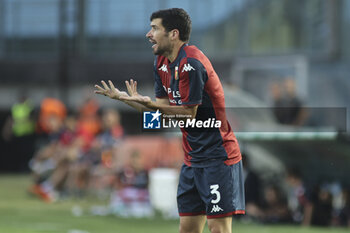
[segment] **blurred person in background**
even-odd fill
[[[30,162],[30,166],[32,170],[32,174],[34,178],[34,185],[28,190],[32,193],[37,195],[45,201],[50,202],[58,198],[58,195],[65,191],[65,185],[67,176],[72,162],[78,159],[82,149],[83,141],[76,132],[76,117],[72,116],[68,116],[63,122],[56,117],[50,117],[48,127],[52,136],[49,137],[49,142],[41,147],[34,157]]]
[[[29,171],[28,164],[29,160],[32,158],[35,148],[35,126],[34,107],[26,94],[22,93],[15,104],[11,108],[11,114],[7,119],[3,127],[2,131],[2,135],[5,141],[9,145],[10,149],[8,156],[7,154],[8,159],[6,159],[8,162],[6,169],[12,171],[21,172],[25,172]]]
[[[284,124],[297,126],[301,126],[305,124],[308,116],[306,109],[303,106],[301,99],[297,96],[295,80],[291,77],[286,77],[282,83],[277,82],[271,84],[270,88],[271,94],[273,101],[273,107],[274,107],[273,111],[276,118],[279,123]]]
[[[100,108],[98,103],[96,99],[92,97],[87,97],[83,104],[82,105],[79,110],[78,120],[78,124],[77,126],[79,131],[81,131],[91,136],[92,137],[96,136],[101,130],[101,120],[99,114],[99,110]]]
[[[41,199],[46,202],[50,202],[54,199],[49,194],[47,189],[46,191],[42,185],[45,181],[49,179],[56,166],[55,154],[57,153],[57,141],[53,141],[42,147],[35,153],[33,159],[29,162],[29,166],[31,170],[31,175],[33,180],[33,184],[28,189],[29,193],[33,194]]]
[[[333,214],[332,195],[330,191],[326,185],[316,185],[313,190],[311,195],[310,202],[311,202],[310,207],[311,214],[310,225],[321,226],[330,226],[332,222]]]
[[[141,112],[147,110],[156,110],[168,115],[182,114],[192,119],[206,120],[212,117],[220,120],[222,124],[220,129],[196,132],[196,130],[182,128],[183,136],[183,147],[185,151],[185,163],[182,167],[178,189],[178,207],[180,218],[180,232],[202,232],[207,218],[209,231],[214,232],[232,232],[232,215],[245,213],[244,191],[241,156],[237,140],[226,118],[224,95],[222,85],[209,60],[197,47],[188,45],[191,29],[191,21],[189,15],[183,9],[174,8],[155,12],[151,16],[151,30],[145,35],[152,44],[153,53],[157,55],[154,65],[156,101],[152,101],[150,97],[137,94],[137,83],[132,80],[125,82],[129,93],[118,91],[110,80],[108,85],[102,80],[103,87],[96,85],[96,93],[121,101],[133,107]]]
[[[312,204],[311,202],[302,178],[301,174],[299,170],[295,168],[291,168],[287,170],[286,183],[288,186],[288,206],[291,212],[292,218],[295,223],[299,223],[305,225],[311,225],[312,209]]]
[[[65,178],[64,184],[66,188],[67,193],[80,197],[86,194],[89,186],[90,171],[91,165],[100,162],[98,155],[96,155],[92,149],[94,141],[101,129],[101,120],[99,114],[99,110],[100,108],[98,102],[92,97],[88,96],[85,99],[77,114],[77,118],[75,124],[75,130],[76,138],[72,146],[74,149],[76,155],[72,161],[70,156],[66,158],[70,160],[64,161],[69,163],[69,166],[67,165],[65,170],[59,169],[64,172]]]
[[[291,125],[300,126],[304,125],[307,117],[307,113],[304,107],[303,108],[303,103],[301,99],[297,96],[296,86],[295,79],[291,77],[287,77],[284,82],[285,96],[285,106],[290,109],[288,109],[288,114],[289,118],[290,119],[286,118],[286,123]]]
[[[148,188],[149,179],[148,176],[148,171],[144,169],[144,165],[142,159],[138,150],[133,150],[129,157],[129,161],[123,166],[122,170],[118,171],[116,177],[116,191],[112,195],[110,207],[111,207],[113,213],[125,217],[148,217],[153,214],[153,210],[150,203]]]
[[[281,85],[279,82],[273,82],[270,86],[270,94],[272,98],[272,101],[273,113],[276,119],[279,123],[283,123],[285,121],[284,118],[285,111],[284,110],[282,107],[284,105],[283,102],[283,93]]]
[[[246,209],[246,216],[247,218],[251,218],[253,220],[260,220],[262,219],[264,214],[261,208],[262,200],[262,196],[263,188],[262,183],[259,177],[252,168],[249,160],[249,156],[245,153],[242,153],[243,168],[245,193]]]
[[[278,186],[274,185],[267,185],[264,189],[264,201],[262,207],[263,214],[262,217],[262,221],[265,223],[290,223],[291,221],[291,216],[288,207],[287,200],[282,191]]]
[[[58,99],[51,97],[47,97],[42,100],[40,107],[40,110],[38,124],[38,132],[41,133],[48,135],[54,134],[58,132],[57,127],[57,126],[62,125],[67,114],[67,110],[65,104],[64,106],[63,102]]]
[[[341,226],[345,226],[350,227],[350,188],[348,187],[346,188],[344,188],[342,192],[343,201],[343,205],[340,212],[339,217],[339,225]]]
[[[120,145],[124,136],[124,131],[121,122],[121,118],[120,114],[117,110],[108,108],[108,109],[103,110],[102,117],[102,131],[98,133],[92,142],[90,148],[73,167],[70,182],[74,182],[69,187],[82,191],[90,188],[101,197],[109,193],[112,191],[115,171],[114,165],[115,161],[114,160],[117,147]]]

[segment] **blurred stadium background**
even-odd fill
[[[193,29],[190,44],[194,44],[209,57],[225,88],[227,111],[247,162],[245,174],[253,174],[247,185],[248,216],[237,219],[238,230],[245,232],[255,231],[262,223],[266,232],[323,232],[323,228],[298,228],[302,225],[328,226],[327,231],[345,232],[350,225],[350,189],[349,174],[350,160],[349,115],[350,100],[350,0],[143,0],[131,1],[109,0],[0,0],[0,125],[1,129],[0,156],[0,232],[112,232],[114,220],[121,226],[121,218],[132,217],[128,225],[133,225],[133,218],[153,216],[154,225],[143,219],[139,228],[120,228],[119,232],[177,232],[177,221],[160,219],[175,217],[171,191],[174,187],[160,189],[153,184],[173,184],[182,159],[181,142],[176,132],[143,132],[141,115],[126,106],[93,94],[93,85],[110,78],[118,87],[124,87],[124,80],[132,78],[138,81],[140,92],[153,97],[153,54],[145,35],[149,29],[149,17],[152,12],[162,8],[180,7],[188,11],[192,19]],[[77,225],[72,222],[61,227],[52,221],[67,221],[67,216],[76,216]],[[155,203],[154,197],[164,199],[163,203]],[[30,218],[31,211],[38,211],[38,216]],[[111,218],[99,216],[117,215],[111,223]],[[134,189],[146,191],[135,194]],[[40,198],[31,199],[29,193]],[[45,215],[47,220],[39,221]]]

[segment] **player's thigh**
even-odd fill
[[[211,233],[231,233],[232,231],[232,218],[230,215],[229,217],[217,218],[208,219],[208,227]]]
[[[204,215],[206,212],[205,204],[202,200],[198,192],[197,188],[195,184],[194,175],[194,168],[184,165],[181,170],[177,194],[177,201],[179,214],[182,218],[182,216],[191,216]]]
[[[182,233],[202,233],[206,220],[206,216],[204,215],[199,215],[195,216],[181,216],[180,219],[180,223],[179,232]]]

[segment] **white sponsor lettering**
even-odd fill
[[[221,121],[219,120],[215,120],[215,118],[210,118],[204,121],[195,119],[178,120],[173,120],[170,118],[163,118],[163,127],[166,128],[173,128],[177,127],[184,128],[220,128],[221,126]],[[217,190],[211,187],[212,191],[212,193],[217,195],[218,200],[220,200],[220,193],[217,194]],[[176,101],[174,100],[170,100],[171,103],[176,103]],[[214,204],[219,202],[213,202]]]
[[[177,98],[181,98],[180,92],[178,91],[173,91],[173,93],[172,93],[174,98],[179,97]]]

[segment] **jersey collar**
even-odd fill
[[[183,44],[180,48],[176,58],[175,59],[172,63],[169,63],[169,67],[174,67],[176,64],[177,66],[180,61],[185,55],[186,54],[184,50],[185,47],[189,45],[185,43],[186,44]]]

